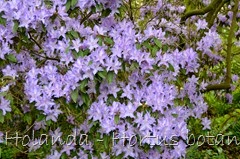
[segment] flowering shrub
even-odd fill
[[[1,77],[0,116],[2,136],[2,144],[20,149],[21,155],[26,155],[30,158],[40,157],[53,158],[118,158],[180,158],[185,156],[186,152],[189,128],[187,123],[189,119],[200,120],[204,129],[210,129],[211,122],[206,115],[208,107],[204,99],[204,92],[219,89],[225,89],[230,90],[232,83],[238,81],[237,76],[231,76],[231,48],[239,49],[239,45],[236,41],[239,34],[238,10],[240,5],[238,0],[223,3],[222,6],[228,6],[227,10],[221,9],[211,10],[214,14],[197,13],[193,14],[182,1],[155,1],[85,0],[61,0],[57,1],[44,0],[14,0],[8,1],[2,0],[0,4],[0,57]],[[226,70],[216,70],[216,66],[221,66],[226,64]],[[203,8],[214,4],[215,0],[211,3],[204,1]],[[16,136],[16,131],[21,137],[17,145]],[[6,141],[6,135],[14,137]],[[33,138],[22,137],[25,135],[33,136]],[[222,38],[222,34],[227,35],[227,39]],[[56,142],[50,144],[51,138]],[[227,96],[231,98],[229,90]]]

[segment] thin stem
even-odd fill
[[[28,34],[30,38],[30,40],[31,40],[38,46],[40,50],[42,49],[41,45],[33,38],[29,32],[28,33]]]
[[[93,13],[91,10],[87,15],[83,17],[83,18],[80,22],[80,24],[83,24]]]

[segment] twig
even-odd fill
[[[33,38],[29,32],[28,33],[28,34],[30,38],[30,40],[31,40],[38,46],[40,50],[42,49],[41,45]]]
[[[221,4],[219,4],[219,7],[218,5],[216,9],[215,9],[213,14],[208,13],[210,14],[208,14],[206,20],[207,18],[208,23],[208,27],[211,28],[213,24],[215,19],[216,19],[218,13],[224,5],[226,2],[225,0],[222,0]]]
[[[23,49],[26,51],[30,53],[31,54],[38,56],[47,60],[54,60],[60,62],[60,59],[56,58],[48,57],[49,56],[44,56],[39,53],[35,53],[35,51],[33,50],[27,50]]]
[[[60,62],[60,59],[56,58],[49,57],[45,56],[43,56],[40,54],[38,54],[33,51],[31,52],[29,52],[35,55],[46,59],[47,60],[54,60]]]
[[[82,24],[94,13],[91,11],[84,17],[83,18],[80,22],[80,24]]]
[[[132,8],[132,1],[130,0],[129,1],[130,12],[129,10],[130,14],[130,19],[134,25],[133,11]]]

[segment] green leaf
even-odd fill
[[[12,54],[9,54],[5,57],[11,62],[12,62],[16,63],[17,61],[16,57]]]
[[[162,44],[160,40],[156,38],[153,39],[155,44],[160,48],[162,47]]]
[[[3,123],[4,121],[4,117],[2,113],[0,111],[0,123]]]
[[[79,53],[77,53],[74,49],[72,52],[74,58],[77,59],[78,59],[79,55]]]
[[[149,41],[145,41],[144,43],[143,41],[143,47],[144,45],[147,49],[151,50],[152,48],[150,44],[149,45]]]
[[[40,113],[36,121],[41,121],[45,119],[45,115],[41,114]]]
[[[93,63],[92,59],[90,62],[89,60],[88,66],[92,65]]]
[[[137,43],[136,46],[137,49],[140,49],[141,48],[141,44]]]
[[[70,31],[70,33],[75,39],[78,38],[79,38],[79,36],[78,32],[74,31]]]
[[[103,141],[104,141],[104,145],[105,149],[108,149],[109,144],[108,137],[109,136],[104,136]]]
[[[84,50],[82,50],[78,52],[79,57],[83,57],[88,55],[89,54],[89,50],[88,49],[86,50],[82,51]]]
[[[23,45],[23,42],[21,40],[18,44],[17,42],[17,47],[16,50],[18,54],[20,52]]]
[[[84,103],[88,106],[89,106],[91,102],[89,97],[88,94],[83,93],[82,95],[82,99]]]
[[[71,94],[71,97],[74,102],[76,103],[79,95],[78,93],[78,89],[74,90]]]
[[[163,51],[166,52],[167,52],[168,48],[168,46],[166,45],[163,46]]]
[[[103,17],[107,17],[111,12],[111,9],[107,8],[107,9],[102,11],[102,15]]]
[[[175,72],[174,67],[169,63],[168,71],[169,69],[170,71]]]
[[[65,7],[66,8],[66,12],[70,9],[71,5],[71,0],[68,0]]]
[[[24,120],[25,121],[29,124],[27,125],[31,125],[32,121],[32,119],[31,115],[27,114],[28,115],[25,114],[23,118]]]
[[[6,19],[4,18],[2,18],[2,13],[0,13],[0,25],[2,25],[6,26]]]
[[[7,92],[2,92],[1,91],[0,96],[6,96],[7,94]]]
[[[132,71],[136,70],[139,66],[138,62],[133,61],[130,67],[130,71]]]
[[[107,71],[99,71],[97,74],[103,79],[105,79],[107,75]]]
[[[52,120],[47,120],[46,122],[47,126],[51,126],[52,122],[53,124]]]
[[[65,53],[69,53],[70,47],[69,45],[65,50]]]
[[[78,0],[71,0],[71,7],[75,7],[76,3],[77,5]]]
[[[156,54],[158,50],[158,47],[154,46],[152,49],[151,55],[152,57],[156,57]]]
[[[80,91],[84,93],[86,92],[85,87],[87,86],[88,80],[89,79],[83,79],[85,80],[81,81],[80,87]]]
[[[113,45],[114,43],[112,39],[108,37],[104,38],[105,42],[110,45]]]
[[[154,147],[157,149],[160,154],[162,151],[160,146],[158,146]]]
[[[102,46],[102,38],[99,38],[98,41],[98,45],[101,46]]]
[[[117,125],[120,119],[120,116],[119,115],[115,115],[114,118],[115,125],[116,123]]]
[[[14,21],[13,32],[14,33],[16,33],[18,29],[19,25],[18,21]]]
[[[173,117],[176,118],[178,117],[178,114],[172,114]]]
[[[115,72],[111,71],[107,73],[107,81],[109,84],[112,83],[114,75],[114,73]]]

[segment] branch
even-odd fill
[[[129,0],[130,14],[130,19],[133,23],[134,25],[134,20],[132,10],[133,12],[132,7],[132,2],[133,1]]]
[[[37,55],[37,52],[36,54],[34,50],[30,50],[31,52],[30,53],[35,55],[46,59],[47,60],[54,60],[60,62],[60,59],[56,58],[48,57],[49,56],[44,56],[39,53]],[[28,32],[28,34],[30,38],[30,40],[32,40],[39,48],[41,52],[42,48],[40,44],[31,36],[30,32]]]
[[[230,83],[224,83],[220,84],[208,85],[205,90],[201,91],[203,93],[208,92],[214,90],[215,90],[230,89],[231,85],[230,87]]]
[[[218,4],[222,2],[222,0],[213,0],[207,7],[203,8],[204,9],[190,11],[186,13],[181,17],[180,24],[184,24],[185,21],[190,17],[196,15],[203,15],[213,10],[216,6]]]
[[[227,69],[226,74],[225,83],[220,84],[212,85],[207,86],[206,90],[204,92],[210,91],[212,90],[216,90],[227,89],[227,91],[230,87],[231,79],[231,74],[232,54],[232,48],[234,35],[234,31],[237,25],[237,21],[236,21],[238,9],[239,0],[235,0],[235,5],[233,9],[233,12],[232,23],[231,23],[229,35],[227,41],[227,50],[226,65]]]
[[[42,47],[41,46],[31,35],[29,31],[28,34],[30,38],[30,40],[31,40],[38,46],[41,51]]]
[[[60,62],[60,59],[56,58],[49,57],[47,56],[43,56],[40,54],[35,53],[32,49],[30,53],[43,58],[47,60],[54,60]]]
[[[218,13],[227,1],[226,0],[222,0],[220,4],[216,7],[216,9],[209,12],[206,18],[206,19],[208,23],[208,27],[211,28],[214,22],[214,21],[216,18],[218,14]]]
[[[236,18],[237,20],[238,6],[239,0],[235,0],[235,4],[233,5],[235,5],[233,9],[233,13],[232,22],[230,29],[229,36],[228,36],[227,53],[226,63],[227,67],[227,73],[226,80],[227,84],[229,82],[230,84],[231,78],[231,68],[232,58],[231,60],[232,56],[232,52],[233,38],[235,37],[234,32],[235,29],[237,25],[237,23]]]
[[[82,18],[84,19],[81,19],[80,24],[83,24],[93,13],[91,10],[87,15]]]

